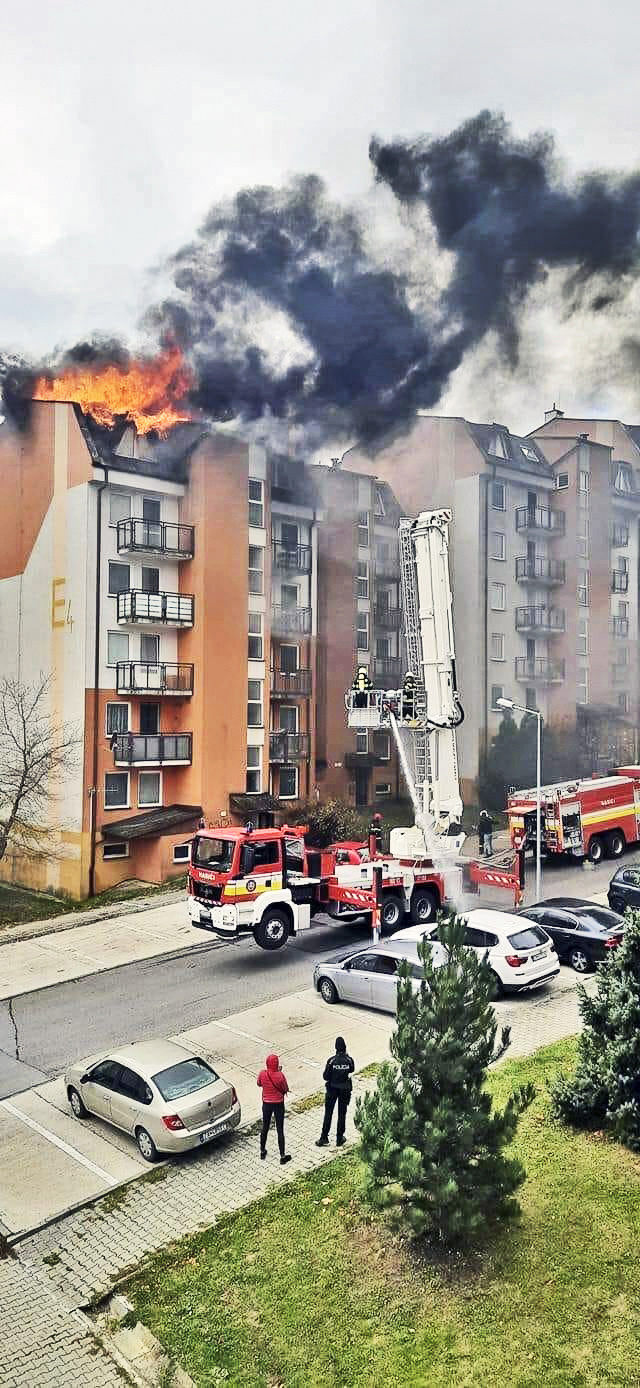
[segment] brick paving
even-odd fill
[[[13,1259],[0,1261],[0,1383],[3,1388],[67,1388],[80,1383],[85,1388],[122,1388],[123,1379],[114,1361],[103,1352],[82,1315],[67,1310],[46,1280],[34,1270]]]

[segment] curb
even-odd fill
[[[0,931],[0,946],[36,938],[41,936],[58,933],[100,921],[107,921],[125,915],[135,914],[167,905],[186,900],[186,892],[181,890],[164,893],[154,897],[135,898],[85,912],[69,913],[56,917],[25,923]]]

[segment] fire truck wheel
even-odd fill
[[[600,862],[604,855],[604,846],[601,838],[597,835],[592,837],[589,844],[587,856],[591,862],[595,864]]]
[[[289,934],[289,919],[285,912],[277,909],[272,909],[265,914],[254,930],[254,937],[257,944],[260,948],[270,951],[278,950],[284,946]]]
[[[394,931],[402,926],[405,912],[404,903],[402,898],[394,893],[386,893],[383,897],[381,909],[381,922],[383,929],[390,931]]]
[[[435,921],[439,905],[439,900],[436,892],[430,889],[415,890],[412,896],[410,912],[412,923],[416,925],[425,925]]]
[[[625,844],[625,840],[621,831],[615,830],[610,833],[607,837],[606,843],[607,855],[611,858],[617,858],[621,856],[624,850]]]

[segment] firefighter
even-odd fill
[[[369,695],[372,688],[372,683],[366,666],[361,666],[357,669],[352,688],[354,693],[353,707],[362,709],[367,708],[369,704]]]
[[[410,670],[404,677],[402,688],[402,693],[401,718],[403,722],[412,722],[415,718],[416,679]]]
[[[369,830],[369,846],[371,856],[382,851],[382,816],[377,813],[373,815],[371,824]]]

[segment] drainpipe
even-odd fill
[[[90,831],[89,896],[95,896],[95,875],[96,853],[97,819],[98,740],[99,732],[98,701],[100,666],[100,627],[101,605],[101,534],[102,494],[108,484],[108,470],[105,466],[103,480],[97,489],[96,544],[96,572],[94,651],[93,717],[92,774],[92,784],[89,790],[91,808]]]
[[[485,755],[488,748],[488,724],[489,702],[488,688],[489,670],[488,647],[488,582],[489,578],[488,563],[489,508],[488,499],[490,482],[495,479],[496,472],[495,465],[492,470],[491,478],[487,478],[486,473],[482,478],[482,482],[484,494],[484,564],[483,629],[484,634],[483,653],[483,720],[482,750]]]

